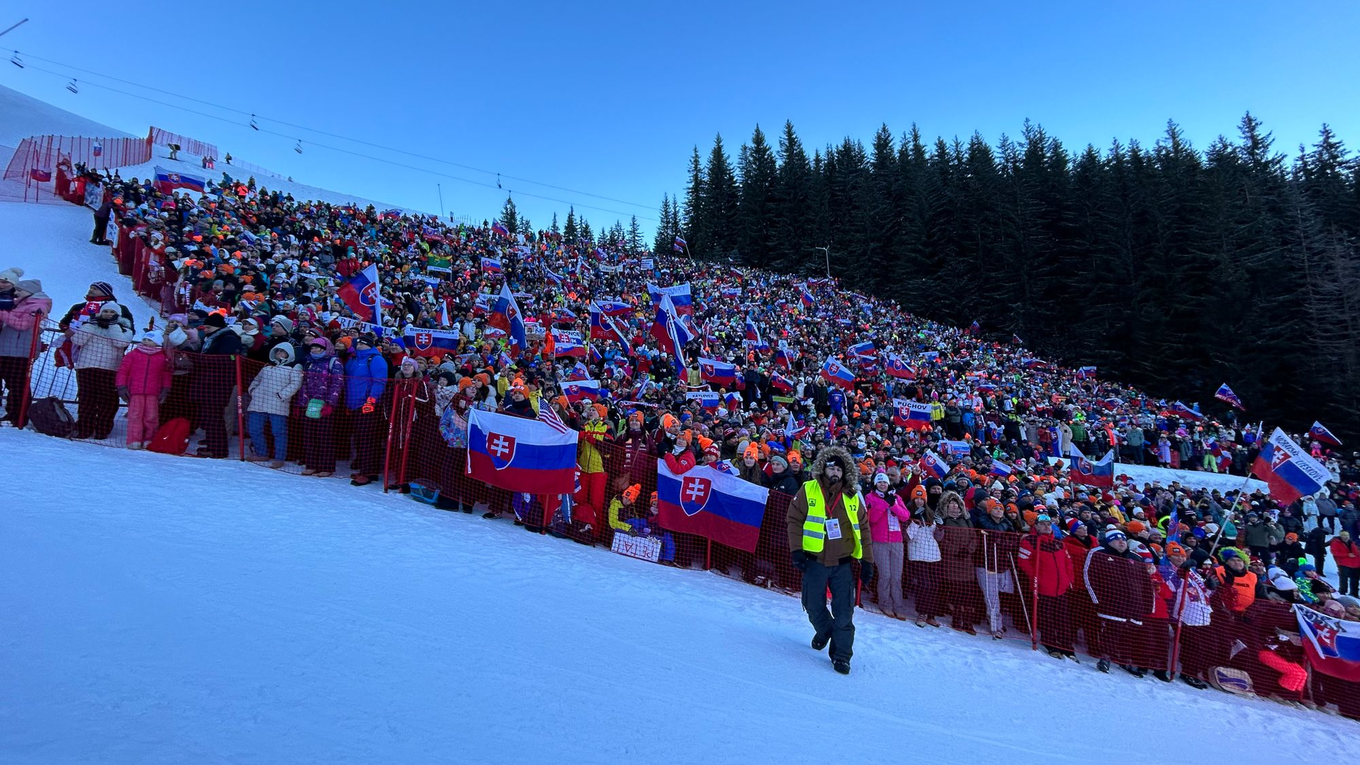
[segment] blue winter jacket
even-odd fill
[[[358,350],[345,364],[346,385],[343,402],[348,410],[359,410],[368,398],[380,399],[384,390],[388,373],[388,366],[386,360],[377,349]]]

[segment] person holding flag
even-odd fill
[[[873,577],[872,547],[861,531],[861,507],[857,468],[850,454],[840,447],[831,446],[819,451],[810,472],[812,478],[804,483],[789,505],[786,516],[792,563],[802,574],[802,603],[814,630],[811,646],[818,651],[830,645],[830,656],[835,672],[849,675],[854,639],[853,615],[856,589],[852,562],[860,560],[859,582],[866,583]],[[831,592],[831,611],[827,609],[827,591]]]

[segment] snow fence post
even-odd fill
[[[24,380],[24,388],[16,422],[18,427],[25,427],[27,423],[26,415],[31,401],[33,367],[38,353],[38,338],[42,330],[42,325],[45,317],[40,309],[35,315],[35,319],[31,329],[32,334],[27,365]]]
[[[245,460],[245,449],[244,445],[245,437],[244,429],[243,398],[244,393],[241,363],[241,357],[238,353],[234,358],[236,391],[237,389],[236,404],[238,449],[239,453],[238,458],[241,462]]]
[[[410,380],[410,392],[406,402],[409,414],[406,418],[403,435],[400,468],[397,484],[404,485],[407,481],[407,469],[410,451],[409,446],[414,424],[417,388],[420,383],[420,380]]]

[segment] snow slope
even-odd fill
[[[15,148],[23,138],[46,134],[107,138],[114,137],[132,137],[129,133],[86,118],[74,113],[6,87],[0,85],[0,144]],[[146,137],[144,130],[139,137]]]
[[[1168,753],[1127,723],[1131,712],[1151,724],[1164,712],[1232,731],[1235,763],[1276,761],[1280,752],[1333,751],[1360,732],[1356,723],[1284,707],[1055,661],[1026,648],[859,615],[854,674],[842,678],[807,643],[810,630],[796,600],[707,573],[659,567],[470,516],[436,510],[396,494],[288,475],[241,463],[196,461],[53,440],[30,432],[4,431],[9,496],[0,519],[0,610],[7,618],[0,649],[0,760],[7,763],[476,762],[778,762],[914,760],[985,763],[1166,762]],[[63,478],[71,475],[102,476],[95,485]],[[831,717],[851,723],[828,736]]]
[[[44,205],[0,201],[0,269],[16,266],[25,269],[25,277],[39,279],[45,291],[53,300],[53,309],[58,318],[74,303],[82,301],[92,281],[105,281],[114,286],[117,298],[133,312],[137,327],[144,327],[154,308],[133,293],[130,278],[120,275],[109,247],[89,244],[93,223],[92,210],[69,204]]]

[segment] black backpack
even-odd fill
[[[63,403],[57,397],[46,397],[31,402],[28,413],[28,418],[38,432],[47,435],[60,438],[65,438],[70,436],[75,426],[75,421]]]

